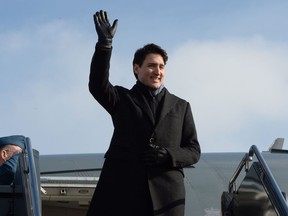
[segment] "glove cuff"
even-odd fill
[[[112,48],[112,39],[108,39],[108,38],[103,39],[99,38],[98,41],[98,45],[105,48]]]

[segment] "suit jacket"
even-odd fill
[[[188,102],[172,94],[166,88],[161,111],[156,121],[144,95],[136,85],[129,90],[120,86],[113,86],[109,81],[109,64],[112,50],[96,46],[96,50],[92,59],[89,83],[89,88],[91,93],[94,97],[107,111],[111,116],[114,127],[114,131],[109,148],[105,155],[106,158],[100,178],[95,191],[88,215],[93,215],[93,211],[99,215],[110,215],[107,212],[111,211],[111,215],[121,212],[126,215],[154,215],[177,216],[184,215],[185,192],[183,180],[184,175],[182,168],[196,163],[200,157],[200,148],[190,105]],[[142,155],[149,142],[159,146],[166,148],[171,157],[171,163],[165,166],[145,167],[142,159]],[[152,214],[143,213],[143,208],[147,208],[152,200],[151,207],[153,210]],[[127,202],[129,202],[129,211],[127,208]],[[117,212],[113,212],[113,209],[117,209]],[[113,208],[109,210],[109,205]]]

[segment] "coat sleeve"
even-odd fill
[[[201,152],[199,142],[197,137],[197,133],[190,105],[191,104],[187,103],[186,111],[184,117],[182,131],[182,135],[180,147],[172,148],[167,148],[172,160],[172,166],[175,167],[182,167],[189,166],[198,162],[200,158]]]
[[[110,83],[109,78],[110,61],[112,50],[112,49],[100,47],[101,46],[96,45],[95,51],[91,61],[89,81],[89,90],[90,92],[93,96],[110,114],[112,113],[119,99],[116,88]]]

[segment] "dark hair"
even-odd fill
[[[133,62],[133,66],[136,64],[140,66],[141,67],[147,55],[152,53],[153,54],[160,54],[162,57],[165,65],[168,60],[168,56],[165,50],[163,49],[159,46],[155,44],[151,43],[149,44],[147,44],[141,48],[140,48],[135,52]],[[134,72],[134,74],[137,80],[137,76]]]
[[[13,146],[13,144],[8,144],[0,146],[0,151],[1,151],[6,148],[6,150],[10,151],[11,146]]]

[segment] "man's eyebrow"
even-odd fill
[[[160,63],[160,64],[153,62],[149,62],[146,64],[151,65],[159,65],[164,66],[165,64]]]

